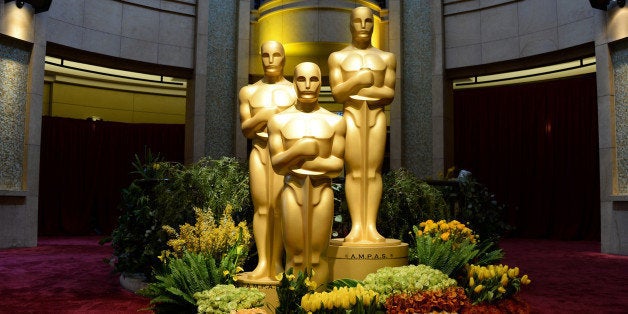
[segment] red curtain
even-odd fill
[[[560,239],[576,239],[600,240],[600,210],[596,81],[595,74],[578,77],[537,83],[464,90],[455,90],[454,95],[454,136],[455,164],[457,168],[471,171],[476,178],[494,192],[499,201],[508,205],[507,221],[516,228],[514,236]]]
[[[130,174],[133,169],[131,163],[136,153],[143,161],[145,152],[150,149],[154,155],[158,153],[166,160],[182,162],[184,151],[184,125],[160,124],[133,124],[110,122],[81,120],[44,116],[42,122],[39,199],[39,235],[83,235],[103,233],[108,235],[115,226],[120,212],[118,208],[121,190],[129,185],[133,178]]]

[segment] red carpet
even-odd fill
[[[111,246],[98,246],[98,237],[82,237],[78,238],[41,238],[38,247],[0,250],[0,313],[134,313],[147,306],[148,300],[130,293],[119,286],[118,276],[111,273],[111,268],[101,261],[112,253]],[[596,242],[573,242],[519,239],[508,239],[501,242],[506,254],[505,264],[520,267],[523,273],[529,274],[533,282],[522,291],[521,295],[530,305],[533,313],[628,313],[628,256],[618,256],[599,254],[600,244]]]
[[[39,247],[15,249],[0,250],[0,313],[137,313],[138,309],[147,308],[148,300],[125,290],[120,286],[117,275],[111,273],[111,267],[103,262],[104,258],[110,257],[113,251],[110,246],[101,246],[97,243],[100,237],[82,237],[78,238],[39,238]]]

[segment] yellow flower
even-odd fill
[[[506,289],[504,287],[500,287],[496,290],[498,290],[498,292],[502,293],[502,294],[506,292]]]
[[[525,285],[530,284],[531,282],[531,281],[528,277],[528,275],[523,275],[523,277],[521,279],[521,283]]]
[[[470,277],[469,282],[469,286],[472,287],[475,285],[474,277]]]
[[[444,241],[447,241],[449,239],[450,233],[451,232],[446,232],[442,234],[441,234],[440,238]]]
[[[223,276],[227,276],[231,273],[227,270],[224,270],[223,272]]]
[[[281,281],[283,278],[283,273],[280,273],[276,275],[275,278],[277,281]]]
[[[500,282],[503,287],[506,287],[509,281],[507,274],[503,274],[501,278]]]
[[[479,285],[474,288],[474,292],[476,293],[480,293],[483,289],[484,288],[483,285],[479,284],[481,285]]]
[[[307,278],[305,278],[305,285],[311,290],[315,290],[317,288],[317,284],[316,282],[309,279],[309,277]]]

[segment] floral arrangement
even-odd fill
[[[519,267],[509,268],[509,265],[499,265],[491,265],[487,266],[469,265],[467,270],[468,286],[466,289],[467,294],[473,303],[476,304],[484,302],[491,303],[495,301],[509,298],[520,291],[522,285],[529,285],[531,281],[526,274],[519,278]]]
[[[198,307],[198,313],[227,313],[234,311],[245,309],[250,309],[262,307],[265,296],[262,292],[255,288],[236,287],[230,284],[228,285],[217,285],[211,289],[196,293],[192,296],[196,299],[196,303]]]
[[[301,308],[308,313],[338,313],[344,314],[348,312],[363,313],[374,313],[377,308],[377,293],[371,290],[366,289],[359,284],[355,287],[334,287],[332,291],[328,292],[317,292],[304,295],[301,300]]]
[[[440,270],[449,276],[456,278],[463,276],[464,266],[469,263],[474,263],[482,265],[486,265],[500,261],[503,257],[503,253],[501,249],[497,248],[495,243],[490,241],[480,242],[478,237],[472,230],[456,220],[448,221],[442,220],[435,222],[432,220],[428,220],[419,224],[419,227],[415,226],[413,227],[415,238],[415,248],[411,250],[409,258],[413,263],[427,265]]]
[[[318,286],[317,282],[310,280],[314,273],[313,269],[310,271],[306,270],[305,272],[299,271],[297,275],[294,274],[294,269],[290,268],[284,273],[279,273],[276,277],[279,283],[276,289],[278,297],[279,305],[276,310],[275,313],[290,314],[299,312],[300,308],[300,302],[304,295],[315,290]]]
[[[393,295],[405,293],[407,294],[421,291],[440,290],[456,285],[456,281],[437,269],[424,265],[407,265],[409,266],[391,267],[386,267],[378,269],[375,273],[368,274],[364,281],[364,288],[377,292],[380,296],[378,300],[381,304],[385,303],[387,298]]]
[[[470,303],[463,288],[454,286],[443,289],[445,290],[424,291],[411,294],[400,294],[391,296],[386,300],[385,307],[387,313],[431,313],[436,312],[457,313],[465,306]]]
[[[187,224],[181,225],[178,232],[173,228],[167,225],[162,227],[172,238],[166,243],[173,249],[163,251],[159,258],[162,261],[171,256],[180,257],[184,251],[209,254],[219,261],[222,257],[222,254],[226,252],[238,242],[244,248],[249,248],[251,236],[245,221],[235,224],[231,215],[232,207],[228,204],[224,211],[223,215],[217,225],[212,212],[195,207],[196,221],[194,225]]]

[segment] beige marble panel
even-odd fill
[[[445,49],[445,64],[446,68],[454,68],[475,65],[482,63],[482,44],[475,44],[477,45],[472,45],[460,47],[450,48]]]
[[[193,50],[190,48],[170,45],[164,44],[158,44],[158,64],[175,66],[187,68],[193,68]]]
[[[158,59],[158,44],[154,42],[142,40],[131,38],[121,37],[121,46],[120,57],[127,59],[137,60],[145,62],[153,63],[157,63]]]
[[[601,213],[601,253],[612,254],[619,252],[619,242],[617,236],[617,226],[614,218],[613,201],[602,201],[600,205]]]
[[[47,39],[48,41],[75,48],[82,48],[83,44],[83,27],[74,25],[66,22],[55,19],[49,19],[47,29]]]
[[[174,2],[170,0],[161,0],[160,7],[163,10],[170,11],[183,14],[194,15],[196,14],[195,10],[195,6],[189,4],[183,3]]]
[[[628,38],[628,6],[622,8],[617,8],[610,11],[608,20],[607,37],[609,42],[618,40]]]
[[[75,25],[83,25],[84,17],[84,4],[85,0],[66,0],[62,1],[52,1],[50,8],[47,14],[49,18],[53,18],[59,20]]]
[[[513,4],[501,6],[486,9],[481,11],[481,34],[482,42],[488,42],[507,38],[511,38],[518,35],[518,26],[517,5]]]
[[[615,134],[615,119],[614,100],[614,96],[605,95],[607,96],[598,96],[597,100],[598,102],[598,136],[598,144],[600,149],[607,149],[616,147]]]
[[[84,38],[82,48],[84,50],[108,55],[113,56],[120,56],[121,44],[121,36],[113,34],[89,29],[84,29]]]
[[[558,49],[558,36],[556,27],[520,36],[519,41],[520,56],[523,57],[535,55],[544,53],[554,51]]]
[[[39,192],[39,180],[40,158],[40,145],[28,145],[27,160],[27,164],[26,183],[25,187],[28,192],[28,195],[33,196],[38,196]]]
[[[251,24],[250,20],[251,16],[250,14],[250,10],[242,9],[250,7],[250,1],[240,1],[240,8],[238,14],[238,33],[239,39],[250,39],[250,32]]]
[[[482,43],[482,63],[489,63],[513,59],[519,58],[519,37],[510,38],[489,42]]]
[[[482,42],[481,33],[481,29],[480,11],[445,17],[444,21],[445,33],[445,47],[447,48],[467,46],[474,44],[478,44]]]
[[[319,9],[319,30],[318,41],[323,42],[336,42],[349,43],[351,40],[351,36],[349,28],[349,21],[350,17],[349,12],[333,10],[325,10]]]
[[[480,1],[478,0],[471,0],[469,1],[463,1],[447,3],[444,7],[444,14],[447,15],[460,13],[479,9],[480,7]]]
[[[109,0],[85,0],[84,23],[84,27],[102,32],[118,35],[121,35],[122,23],[122,3]]]
[[[318,17],[318,10],[312,9],[307,10],[289,11],[276,16],[268,17],[281,25],[281,33],[284,44],[296,42],[314,42],[318,41],[319,22]],[[274,27],[278,25],[273,23]]]
[[[614,95],[612,83],[613,79],[612,65],[610,53],[609,49],[608,44],[595,45],[596,69],[597,91],[598,97],[608,95]]]
[[[558,25],[562,25],[574,22],[592,17],[597,10],[593,9],[590,5],[589,0],[557,0],[557,5]]]
[[[595,37],[594,31],[595,27],[594,23],[596,18],[590,16],[589,18],[576,21],[572,23],[558,26],[558,37],[559,49],[562,49],[575,46],[589,42],[593,41]]]
[[[191,17],[161,12],[159,15],[159,28],[158,43],[163,44],[172,45],[190,48],[194,46],[194,35],[196,30],[195,25],[195,20]]]
[[[517,10],[518,16],[519,34],[521,35],[534,33],[556,27],[557,25],[557,9],[555,1],[539,0],[528,0],[526,1],[518,2]]]
[[[160,6],[160,1],[162,0],[123,0],[126,2],[132,3],[144,6],[155,8],[159,8]]]
[[[249,56],[247,47],[248,47],[250,42],[247,38],[238,40],[237,62],[237,75],[238,79],[244,79],[248,83],[249,66],[248,64],[249,60]]]
[[[28,133],[27,144],[30,145],[37,145],[37,146],[41,144],[41,121],[42,111],[43,95],[31,94],[29,96],[29,113],[28,126]]]
[[[145,41],[158,42],[159,25],[159,12],[154,10],[132,5],[123,5],[122,30],[122,36],[131,38],[140,39]]]
[[[195,73],[202,75],[207,74],[207,58],[208,44],[209,46],[208,39],[208,34],[197,34],[197,39],[196,54],[195,56],[197,65],[203,65],[201,66],[196,66]]]

